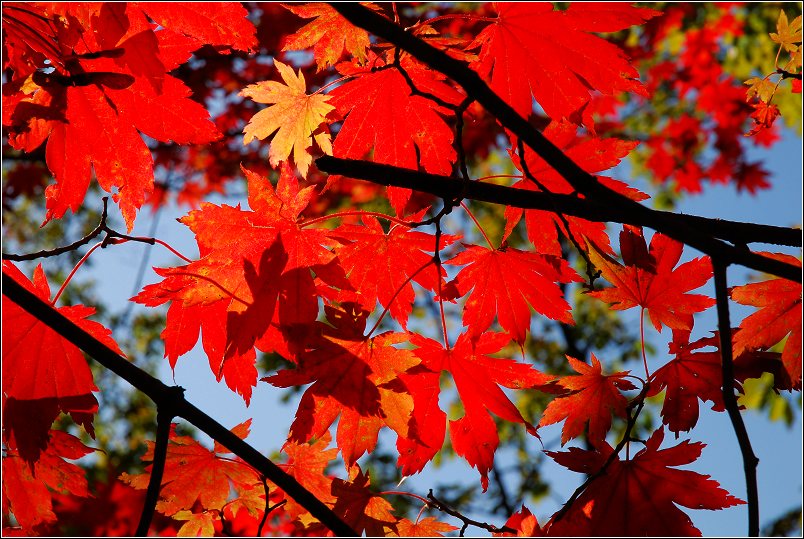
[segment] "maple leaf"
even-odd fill
[[[776,118],[779,116],[780,112],[777,106],[763,101],[759,101],[759,102],[751,104],[751,107],[755,109],[750,116],[754,122],[751,129],[745,136],[752,136],[758,133],[764,129],[770,128],[773,124]]]
[[[524,214],[529,239],[538,253],[562,257],[562,250],[558,235],[559,229],[565,237],[572,237],[578,244],[583,244],[585,236],[606,252],[612,254],[605,223],[595,222],[572,216],[565,216],[569,231],[562,219],[553,212],[529,210],[507,206],[505,212],[506,224],[503,240],[507,238]],[[614,167],[636,147],[638,143],[611,138],[603,139],[595,137],[580,138],[576,134],[578,126],[566,121],[552,121],[543,134],[579,166],[589,173],[595,173]],[[527,169],[534,178],[551,193],[570,194],[575,192],[574,188],[554,169],[532,150],[526,157]],[[621,182],[605,176],[597,176],[598,182],[636,201],[645,200],[649,196]],[[512,187],[533,191],[542,190],[531,180],[526,178],[515,183]],[[523,170],[520,156],[516,155],[513,162],[519,169]]]
[[[34,461],[47,442],[49,428],[60,412],[68,413],[94,437],[92,422],[98,403],[92,392],[99,391],[94,383],[92,373],[81,350],[9,299],[3,295],[3,318],[2,331],[3,343],[2,364],[5,432],[4,436],[25,460]],[[118,354],[122,354],[107,328],[86,318],[95,313],[95,309],[81,305],[57,308],[56,310]],[[3,261],[3,272],[42,300],[50,302],[50,289],[41,265],[36,267],[32,283],[10,261]]]
[[[113,192],[130,232],[138,209],[153,190],[153,158],[139,132],[162,142],[174,141],[179,144],[202,144],[217,140],[221,136],[203,106],[189,98],[190,91],[182,82],[166,73],[188,60],[191,52],[204,44],[167,29],[156,32],[138,5],[109,3],[93,5],[46,5],[43,15],[63,40],[66,33],[74,33],[74,45],[47,49],[46,57],[57,69],[52,73],[36,78],[25,88],[26,97],[14,100],[16,108],[4,114],[4,123],[11,125],[10,143],[29,152],[47,139],[46,161],[57,182],[46,190],[48,212],[44,222],[61,217],[69,210],[76,211],[83,201],[92,172],[104,190]],[[165,3],[145,5],[149,14],[166,28],[179,26],[212,44],[225,45],[218,40],[235,39],[235,48],[254,42],[254,26],[246,19],[243,7],[233,4],[207,5],[194,9]],[[223,24],[240,15],[239,29],[231,33],[223,32]],[[252,34],[239,42],[237,34],[244,29]],[[119,51],[123,54],[100,54],[108,50]]]
[[[362,307],[369,311],[373,310],[378,300],[383,307],[388,308],[391,316],[405,328],[408,316],[412,310],[415,295],[411,280],[431,291],[437,290],[439,277],[434,262],[432,268],[426,266],[433,261],[433,256],[426,253],[435,250],[435,239],[433,235],[411,230],[401,226],[392,225],[386,234],[376,217],[363,216],[364,226],[342,224],[329,235],[341,243],[335,250],[341,265],[356,293],[356,298]],[[456,236],[442,235],[440,249],[458,240]],[[447,275],[442,269],[441,276]]]
[[[549,533],[562,535],[563,526],[572,523],[574,519],[585,521],[586,528],[580,532],[586,535],[626,537],[640,535],[701,536],[700,531],[694,527],[690,519],[678,506],[699,509],[717,510],[746,503],[730,495],[708,476],[687,470],[678,470],[673,467],[692,463],[699,457],[705,444],[686,440],[675,446],[665,449],[659,449],[664,437],[664,431],[661,427],[645,442],[645,448],[628,460],[615,459],[608,467],[605,474],[596,478],[578,498],[563,519],[550,526]],[[579,473],[591,474],[597,472],[614,449],[604,442],[596,451],[572,448],[567,452],[545,452],[560,464]]]
[[[509,332],[517,343],[522,344],[529,329],[531,316],[529,305],[538,312],[554,320],[573,325],[570,308],[556,282],[576,282],[582,280],[564,259],[509,248],[491,249],[473,245],[466,245],[466,249],[445,264],[466,265],[455,278],[455,284],[461,296],[472,291],[465,305],[463,323],[473,335],[479,335],[489,327],[496,315],[502,328]]]
[[[785,389],[800,389],[802,376],[801,350],[802,332],[802,316],[801,312],[802,292],[801,284],[779,278],[775,278],[766,281],[735,287],[730,290],[731,299],[740,304],[758,307],[759,310],[745,318],[740,325],[740,330],[734,338],[734,354],[737,356],[748,350],[765,349],[772,347],[787,336],[782,355],[782,359],[788,380],[775,380],[778,387]],[[794,256],[774,253],[760,253],[764,256],[801,267],[801,261]]]
[[[637,388],[625,378],[629,371],[603,375],[601,365],[595,355],[591,354],[591,366],[581,361],[567,356],[569,363],[580,376],[564,376],[556,383],[571,393],[566,396],[561,396],[550,402],[543,414],[539,426],[545,426],[565,420],[562,430],[561,442],[562,446],[569,440],[582,434],[588,422],[588,438],[592,444],[603,441],[611,426],[611,415],[626,418],[628,401],[620,392]]]
[[[572,3],[566,11],[555,11],[551,3],[497,3],[497,19],[480,33],[470,47],[482,46],[479,55],[479,60],[474,66],[482,76],[491,78],[491,88],[526,119],[532,111],[532,95],[550,118],[557,120],[572,119],[590,100],[590,94],[594,89],[608,96],[627,90],[647,97],[647,92],[639,81],[639,74],[619,47],[589,33],[592,32],[615,32],[646,21],[661,13],[652,9],[636,8],[626,4]]]
[[[369,475],[362,472],[359,467],[355,465],[355,473],[351,474],[350,481],[345,481],[338,478],[334,479],[332,485],[332,493],[337,500],[333,508],[334,512],[338,515],[360,535],[365,531],[368,537],[387,536],[388,532],[394,530],[397,519],[391,514],[392,506],[384,499],[369,490]]]
[[[83,445],[76,437],[61,431],[51,430],[48,435],[47,445],[36,462],[31,466],[14,450],[4,450],[2,461],[3,506],[4,514],[8,506],[26,535],[47,534],[48,526],[56,522],[57,518],[53,510],[51,491],[82,497],[90,496],[84,470],[77,465],[64,461],[78,459],[95,450]]]
[[[176,535],[178,537],[210,537],[214,535],[215,529],[214,523],[217,519],[214,513],[205,511],[201,513],[194,513],[188,510],[183,510],[178,512],[172,516],[175,520],[186,521],[179,529]]]
[[[744,84],[750,86],[746,91],[746,100],[750,100],[752,97],[756,97],[762,102],[769,103],[775,93],[776,85],[773,81],[766,77],[764,78],[754,77],[745,81]]]
[[[601,290],[588,292],[588,294],[612,305],[614,310],[623,310],[638,306],[646,310],[656,330],[661,332],[663,325],[676,329],[690,330],[693,324],[693,314],[714,306],[715,300],[703,295],[686,293],[705,284],[713,274],[711,264],[708,257],[694,259],[674,269],[680,258],[683,248],[681,243],[659,233],[654,234],[648,251],[641,228],[625,226],[620,235],[621,251],[625,266],[599,250],[593,243],[589,243],[589,258],[605,278],[616,286]]]
[[[367,58],[366,50],[370,45],[369,34],[363,29],[355,26],[350,23],[328,4],[315,2],[304,4],[282,4],[283,7],[300,17],[313,20],[293,34],[286,36],[282,49],[283,51],[304,49],[313,46],[313,53],[319,71],[331,65],[335,65],[345,52],[352,54],[359,63],[364,63]],[[366,7],[376,10],[380,8],[370,3],[361,3]]]
[[[531,434],[536,435],[536,429],[525,419],[499,386],[515,389],[534,388],[548,384],[553,379],[528,365],[509,359],[494,358],[489,355],[499,352],[511,338],[505,333],[484,333],[476,338],[466,333],[460,335],[453,348],[447,349],[439,343],[416,334],[410,336],[411,343],[419,347],[413,352],[421,359],[423,369],[411,369],[405,376],[406,384],[414,399],[413,419],[415,424],[410,436],[398,442],[403,475],[417,474],[439,449],[443,442],[446,414],[439,409],[438,397],[440,390],[438,379],[441,371],[447,371],[452,375],[465,412],[461,419],[449,421],[450,434],[455,451],[480,472],[483,491],[488,487],[488,476],[499,441],[496,425],[488,412],[506,420],[523,424]]]
[[[132,300],[152,307],[172,301],[168,311],[166,328],[162,335],[165,342],[165,354],[173,368],[178,358],[195,346],[201,329],[204,349],[209,359],[211,369],[218,380],[222,378],[248,402],[257,379],[255,346],[266,353],[278,347],[288,353],[286,340],[314,323],[318,310],[315,289],[316,278],[345,286],[332,268],[336,256],[324,246],[334,244],[323,230],[301,228],[299,216],[314,195],[314,186],[300,188],[295,176],[288,166],[284,166],[275,190],[266,179],[244,168],[249,187],[249,211],[225,205],[219,206],[207,203],[181,219],[196,235],[201,258],[184,266],[156,270],[166,279],[159,283],[147,286]]]
[[[396,525],[396,533],[393,533],[389,536],[408,537],[437,537],[444,536],[444,534],[459,529],[455,526],[441,522],[432,517],[426,517],[415,522],[405,519],[400,520]]]
[[[331,91],[331,103],[345,119],[334,143],[333,152],[336,157],[362,159],[371,151],[376,162],[417,170],[420,164],[425,171],[436,174],[450,174],[456,154],[452,144],[454,134],[442,115],[449,112],[429,99],[413,94],[404,76],[395,68],[372,71],[347,65],[341,71],[346,75],[358,76]],[[439,79],[434,72],[416,65],[406,66],[406,71],[417,88],[435,95],[448,103],[456,104],[462,100],[462,95]],[[410,189],[389,188],[389,197],[396,214],[401,216],[410,197]],[[378,59],[372,57],[369,64],[379,64]]]
[[[788,18],[784,10],[780,10],[780,12],[777,23],[777,33],[770,33],[770,36],[773,41],[782,45],[785,50],[792,53],[797,52],[802,40],[802,20],[800,15],[796,17],[792,23],[789,23]]]
[[[537,537],[545,535],[535,516],[523,505],[520,510],[516,512],[506,521],[505,526],[516,530],[515,534],[506,532],[502,533],[494,533],[493,537]]]
[[[262,140],[277,132],[270,144],[269,161],[275,168],[280,162],[287,161],[292,149],[294,161],[302,177],[306,176],[313,158],[308,151],[312,146],[312,137],[325,154],[332,155],[332,150],[330,136],[328,131],[312,135],[325,124],[325,116],[335,108],[326,102],[331,98],[320,94],[307,95],[304,77],[300,69],[295,76],[292,68],[274,59],[274,64],[279,71],[285,84],[274,81],[266,81],[247,86],[239,95],[248,97],[259,103],[274,104],[255,114],[244,128],[244,145],[256,138]]]
[[[712,402],[712,410],[720,412],[725,410],[722,398],[722,369],[719,334],[715,332],[713,336],[703,338],[690,344],[688,331],[673,331],[673,341],[669,344],[670,351],[675,357],[669,362],[654,372],[651,378],[651,385],[647,396],[654,396],[667,389],[661,412],[663,422],[677,437],[679,432],[691,430],[697,423],[699,412],[698,400]],[[759,377],[764,372],[773,372],[778,375],[778,368],[774,368],[779,362],[775,354],[757,353],[750,350],[745,350],[734,357],[735,388],[742,390],[740,383],[749,378]],[[713,347],[714,351],[701,351],[707,347]]]
[[[168,516],[173,516],[182,511],[190,511],[197,501],[204,510],[215,509],[222,510],[230,496],[230,481],[237,487],[261,484],[259,473],[244,462],[221,458],[217,453],[204,447],[191,437],[176,435],[175,424],[171,424],[165,467],[160,490],[160,498],[155,509]],[[139,490],[147,489],[151,474],[149,465],[144,473],[133,475],[123,473],[119,478],[124,482]],[[144,462],[153,461],[155,443],[148,441],[146,453],[141,457]],[[231,430],[240,437],[247,436],[250,429],[241,426]]]
[[[337,448],[326,449],[331,441],[331,436],[327,430],[322,436],[311,443],[299,443],[292,441],[287,441],[281,450],[288,456],[287,461],[279,466],[296,480],[307,490],[323,503],[333,505],[337,500],[332,494],[332,478],[324,474],[326,467],[336,456],[338,452]],[[294,518],[309,513],[306,509],[289,497],[285,510]]]
[[[379,430],[386,424],[402,436],[406,436],[413,400],[403,387],[398,387],[398,376],[420,362],[409,350],[395,348],[391,345],[408,340],[405,334],[386,333],[370,338],[362,336],[362,328],[335,331],[333,335],[322,335],[311,343],[311,350],[300,354],[297,369],[283,370],[263,380],[277,387],[287,387],[313,383],[303,394],[289,437],[291,441],[302,442],[321,437],[340,414],[336,438],[347,468],[351,467],[363,453],[375,447]]]
[[[198,41],[198,47],[204,44],[224,47],[247,52],[252,52],[257,48],[256,29],[249,20],[247,11],[240,3],[223,2],[183,3],[167,2],[143,2],[136,4],[161,26],[189,36]]]

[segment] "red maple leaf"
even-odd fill
[[[48,526],[56,522],[57,518],[53,511],[51,491],[82,497],[90,497],[84,470],[75,464],[69,463],[63,459],[78,459],[95,450],[85,446],[75,437],[64,432],[54,430],[49,432],[46,447],[35,464],[31,467],[16,450],[4,450],[2,461],[4,521],[7,508],[11,510],[25,535],[48,534]]]
[[[501,533],[494,533],[493,537],[540,537],[545,535],[535,516],[523,505],[520,510],[516,512],[506,521],[505,526],[506,527],[516,530],[516,534],[507,532]]]
[[[505,211],[506,225],[503,240],[507,238],[524,214],[527,231],[527,236],[538,253],[562,257],[562,250],[558,234],[559,229],[565,237],[573,237],[578,244],[583,245],[585,237],[592,241],[607,253],[612,254],[605,223],[589,221],[578,217],[566,216],[569,231],[561,218],[553,212],[529,210],[507,206]],[[579,166],[589,173],[595,173],[614,167],[635,148],[638,143],[611,138],[603,139],[595,137],[582,138],[576,135],[577,126],[569,122],[553,122],[544,131],[544,135]],[[526,153],[526,164],[531,175],[552,194],[571,194],[575,189],[557,172],[534,152]],[[621,182],[605,176],[597,176],[598,182],[636,201],[644,200],[649,196]],[[515,183],[512,187],[533,191],[542,191],[535,182],[526,178]],[[513,155],[513,162],[522,171],[522,166],[519,155]]]
[[[312,384],[303,394],[288,440],[302,442],[322,436],[340,414],[336,439],[347,467],[351,467],[364,452],[374,450],[380,429],[387,424],[401,436],[407,436],[410,414],[413,407],[413,399],[398,379],[399,375],[420,362],[409,350],[395,348],[391,345],[407,340],[407,334],[385,333],[371,338],[361,335],[366,322],[364,317],[359,325],[327,331],[328,326],[320,324],[321,334],[310,342],[310,350],[300,354],[297,368],[280,371],[274,375],[263,379],[276,387],[283,387]],[[337,311],[334,307],[327,307],[331,319]]]
[[[288,457],[287,461],[279,466],[286,472],[297,480],[301,485],[322,502],[330,505],[334,504],[336,500],[332,493],[332,478],[324,474],[327,465],[337,456],[338,448],[326,449],[331,441],[330,432],[326,432],[312,443],[298,443],[290,440],[283,446],[282,450]],[[290,497],[284,509],[294,518],[309,512]]]
[[[574,120],[576,115],[589,101],[593,89],[610,96],[625,90],[647,96],[646,91],[638,79],[639,75],[620,48],[589,32],[615,32],[646,21],[661,13],[651,9],[636,8],[626,4],[574,3],[565,11],[556,11],[551,3],[496,3],[497,20],[484,29],[474,41],[473,46],[482,45],[476,69],[485,77],[491,76],[491,88],[526,119],[532,111],[532,94],[548,116],[556,120],[564,118]]]
[[[275,191],[267,179],[244,168],[249,186],[249,211],[225,205],[206,204],[181,219],[196,235],[201,258],[184,266],[157,270],[165,279],[160,283],[146,286],[133,300],[151,306],[172,302],[168,311],[166,328],[162,335],[165,342],[165,354],[173,368],[178,358],[194,347],[201,329],[204,348],[217,379],[222,378],[248,402],[257,379],[254,346],[269,353],[278,347],[286,353],[292,336],[303,336],[308,326],[312,326],[318,312],[315,284],[316,278],[344,285],[341,275],[332,270],[335,255],[323,246],[334,244],[321,229],[303,228],[299,216],[315,193],[313,185],[300,189],[295,176],[289,167],[284,167]]]
[[[334,512],[339,516],[360,535],[365,531],[367,537],[381,537],[389,535],[389,531],[395,530],[395,525],[398,519],[392,515],[392,505],[380,496],[370,491],[369,486],[369,475],[362,472],[356,465],[349,481],[345,481],[337,478],[333,480],[332,493],[337,500],[333,508]]]
[[[403,75],[395,68],[372,71],[367,68],[347,66],[341,68],[344,75],[359,76],[333,90],[330,102],[345,119],[334,143],[333,150],[336,157],[362,159],[372,150],[373,161],[416,170],[421,166],[425,171],[436,174],[450,174],[457,154],[452,145],[454,133],[442,115],[449,112],[429,99],[413,94]],[[415,65],[405,66],[410,78],[419,89],[435,95],[447,102],[457,104],[463,96],[438,78],[434,72]],[[389,197],[396,214],[402,216],[411,194],[409,189],[389,187]],[[383,64],[377,57],[370,57],[369,66],[378,67]]]
[[[732,300],[743,305],[758,306],[759,310],[744,319],[740,325],[741,329],[734,338],[734,352],[736,356],[748,350],[768,349],[787,337],[782,354],[782,359],[786,373],[785,379],[776,379],[776,385],[781,389],[801,389],[802,369],[801,357],[802,335],[802,285],[779,277],[765,281],[732,288],[729,294]],[[760,253],[771,258],[801,267],[801,261],[794,256],[775,253]]]
[[[673,340],[670,344],[670,353],[676,355],[672,360],[654,372],[651,378],[651,386],[647,396],[654,396],[667,389],[661,412],[663,422],[671,432],[689,431],[696,425],[699,415],[698,400],[712,402],[713,411],[725,411],[722,396],[722,367],[719,336],[717,332],[712,336],[689,343],[689,331],[673,331]],[[755,352],[751,349],[742,351],[734,358],[735,388],[742,389],[740,383],[749,378],[759,377],[764,372],[772,372],[779,376],[779,365],[778,354]],[[701,348],[713,347],[713,351],[702,351]]]
[[[354,297],[361,306],[369,311],[373,310],[378,300],[383,307],[388,308],[391,316],[405,328],[415,297],[411,280],[431,291],[437,290],[439,279],[432,255],[426,254],[435,250],[435,239],[433,235],[411,230],[394,224],[386,233],[378,220],[371,216],[363,216],[364,226],[343,224],[331,233],[330,237],[342,243],[335,251],[342,267],[356,293]],[[441,248],[457,240],[456,236],[441,235]],[[442,269],[441,276],[447,275]],[[431,262],[433,267],[427,267]]]
[[[57,182],[46,190],[48,212],[45,221],[63,216],[68,209],[76,211],[82,203],[93,171],[102,189],[114,193],[130,231],[136,212],[153,188],[153,158],[139,132],[162,142],[173,141],[180,144],[206,144],[220,137],[205,108],[189,98],[190,91],[182,82],[166,73],[189,59],[190,53],[204,43],[219,44],[231,38],[236,49],[254,44],[254,29],[241,6],[233,4],[207,5],[192,9],[171,4],[108,4],[46,6],[40,16],[49,19],[61,38],[52,40],[61,44],[73,40],[73,45],[57,49],[45,47],[47,58],[56,69],[52,74],[35,73],[33,84],[21,98],[15,98],[15,107],[4,112],[4,124],[11,126],[10,143],[29,152],[48,139],[46,151],[47,163]],[[155,32],[142,9],[167,29]],[[171,27],[181,27],[185,33],[197,36],[191,40],[172,31]],[[228,32],[226,26],[239,18],[236,31]],[[76,35],[74,40],[65,39],[63,34]]]
[[[250,487],[261,483],[260,474],[243,461],[220,458],[217,451],[228,452],[217,443],[214,451],[210,451],[191,437],[178,435],[175,430],[175,424],[172,424],[170,434],[164,471],[160,491],[160,498],[155,509],[168,516],[172,516],[180,511],[192,509],[197,501],[204,510],[213,509],[222,510],[230,497],[230,482],[237,488]],[[139,490],[147,489],[150,479],[152,465],[147,465],[145,473],[133,475],[123,473],[119,479]],[[251,419],[231,430],[242,439],[248,436]],[[144,462],[154,461],[154,442],[147,442],[147,452],[141,457]]]
[[[612,309],[623,310],[638,306],[646,310],[655,328],[660,332],[664,324],[672,329],[691,330],[693,323],[693,314],[713,306],[716,300],[703,295],[686,293],[705,284],[713,274],[711,264],[708,257],[694,259],[674,269],[680,258],[684,245],[659,233],[654,234],[648,251],[641,228],[625,226],[620,235],[620,243],[624,266],[598,249],[593,243],[589,242],[589,258],[602,274],[614,287],[588,292],[588,294],[612,305]]]
[[[563,259],[506,247],[494,250],[474,245],[466,245],[467,249],[445,263],[453,265],[466,265],[455,278],[456,287],[461,296],[472,291],[465,305],[463,321],[472,335],[479,335],[491,325],[496,315],[502,328],[508,332],[517,343],[522,344],[530,327],[531,314],[529,306],[549,318],[573,325],[570,308],[556,282],[567,283],[581,281],[580,277]]]
[[[3,339],[3,358],[4,440],[26,460],[35,461],[47,442],[49,428],[60,412],[68,413],[94,437],[93,416],[97,410],[98,402],[92,393],[99,390],[94,383],[92,373],[81,350],[5,296],[2,301],[3,313],[2,335]],[[81,305],[57,308],[62,314],[117,353],[123,355],[107,328],[86,318],[95,313],[95,309]],[[41,265],[35,269],[32,283],[11,262],[3,261],[3,272],[44,301],[50,302],[50,289]]]
[[[686,440],[675,446],[660,450],[665,431],[661,427],[647,440],[645,448],[628,460],[615,459],[601,476],[593,480],[561,520],[552,524],[548,530],[551,535],[564,535],[569,532],[586,535],[624,537],[641,535],[674,536],[700,536],[700,531],[694,527],[690,519],[678,506],[699,509],[717,510],[746,503],[729,494],[708,476],[687,470],[679,470],[674,467],[692,463],[699,457],[705,444]],[[572,447],[568,452],[545,452],[561,465],[579,473],[592,474],[600,469],[613,450],[609,445],[604,442],[595,452]]]
[[[564,376],[556,383],[571,393],[558,397],[549,403],[538,426],[545,426],[565,420],[561,438],[561,445],[583,433],[588,422],[588,439],[593,444],[603,441],[611,426],[611,416],[626,417],[628,401],[621,391],[637,388],[626,377],[630,371],[618,372],[608,375],[602,374],[602,366],[593,353],[591,359],[591,366],[581,361],[567,356],[571,366],[580,376]]]
[[[334,64],[347,52],[360,62],[365,62],[367,56],[366,51],[370,45],[368,32],[351,24],[332,7],[325,3],[282,5],[296,15],[306,19],[314,19],[296,32],[285,37],[282,51],[300,50],[312,47],[318,71]],[[367,8],[379,9],[372,4],[364,3]]]
[[[488,487],[488,476],[499,441],[496,425],[488,412],[509,421],[523,424],[531,434],[536,435],[536,429],[525,419],[499,386],[515,389],[534,388],[548,384],[553,379],[528,365],[508,359],[490,357],[511,340],[505,333],[483,333],[477,338],[465,333],[460,335],[454,346],[447,350],[438,342],[413,334],[409,340],[419,347],[414,353],[422,360],[422,368],[412,369],[405,376],[405,382],[414,399],[413,419],[414,423],[410,436],[398,441],[403,476],[416,473],[435,455],[443,443],[446,415],[439,407],[438,399],[440,388],[438,381],[441,371],[447,371],[452,375],[465,411],[464,417],[449,422],[453,449],[480,472],[483,491]]]
[[[441,522],[432,517],[426,517],[415,522],[405,519],[400,520],[396,526],[396,530],[399,537],[441,537],[446,533],[459,529],[449,524]]]

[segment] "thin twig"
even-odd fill
[[[2,260],[21,261],[26,261],[55,256],[78,249],[80,247],[87,244],[103,232],[106,228],[108,197],[103,197],[103,210],[99,224],[88,234],[82,238],[66,246],[60,247],[50,250],[41,250],[37,252],[23,255],[8,253],[2,253]]]
[[[486,523],[474,520],[464,515],[458,511],[452,508],[435,496],[431,488],[427,496],[428,501],[428,505],[461,520],[463,523],[459,536],[463,537],[466,529],[469,525],[484,529],[492,533],[516,533],[516,530],[506,526],[499,527]]]
[[[102,233],[106,234],[100,247],[104,248],[108,245],[114,243],[115,238],[123,240],[144,243],[152,245],[158,242],[163,244],[177,255],[181,257],[180,253],[160,240],[153,237],[149,237],[133,236],[121,233],[109,227],[107,222],[108,216],[108,197],[103,197],[103,210],[99,224],[88,234],[82,238],[68,245],[48,250],[41,250],[34,253],[24,254],[2,253],[2,260],[21,261],[27,261],[55,256],[68,252],[73,251],[88,243]]]
[[[268,516],[272,511],[286,504],[288,499],[284,499],[277,503],[271,506],[269,499],[269,491],[267,483],[267,479],[264,475],[261,478],[264,490],[266,503],[265,504],[265,508],[263,516],[258,527],[257,536],[261,537],[263,534],[264,525],[266,524]]]
[[[748,536],[755,537],[759,535],[759,507],[757,478],[756,473],[759,460],[753,451],[748,433],[739,410],[739,406],[734,393],[734,375],[733,356],[727,286],[727,264],[716,258],[712,259],[713,265],[717,307],[719,337],[722,362],[722,389],[723,401],[736,435],[742,456],[746,485],[748,509]]]
[[[588,487],[592,482],[604,474],[608,468],[618,456],[620,452],[631,439],[630,434],[644,405],[645,399],[649,386],[647,383],[640,393],[635,399],[637,403],[634,413],[629,417],[624,435],[606,460],[601,468],[594,473],[589,475],[586,479],[574,492],[561,509],[555,514],[551,520],[552,524],[564,517],[579,497]]]

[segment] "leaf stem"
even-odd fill
[[[389,215],[377,212],[358,210],[351,211],[346,211],[329,214],[324,216],[318,217],[303,221],[298,225],[302,228],[325,221],[330,219],[351,216],[371,216],[387,220],[396,224],[408,227],[412,226],[408,222]]]
[[[393,303],[404,287],[414,279],[418,274],[432,263],[432,259],[423,265],[407,278],[399,288],[395,292],[385,307],[377,321],[365,337],[369,338],[378,327]]]
[[[393,495],[408,496],[416,499],[421,501],[428,506],[431,505],[429,500],[417,494],[411,492],[401,491],[396,491],[390,490],[392,491],[384,491],[377,493],[380,495]]]
[[[641,352],[644,366],[646,374],[646,380],[649,380],[651,376],[649,370],[646,357],[645,341],[644,332],[644,320],[645,308],[641,306],[640,311],[640,334]]]
[[[352,78],[356,75],[345,75],[324,85],[309,95],[311,96],[316,95],[322,92],[326,89],[334,85],[350,78]]]
[[[481,233],[488,245],[491,250],[495,250],[495,248],[491,242],[485,231],[476,218],[465,203],[461,201],[460,205],[466,212],[475,224],[478,229]]]
[[[55,305],[58,299],[76,272],[97,248],[104,246],[104,242],[99,242],[92,246],[88,251],[79,261],[74,267],[68,275],[55,295],[51,301],[51,305]]]

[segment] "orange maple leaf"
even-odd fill
[[[632,383],[624,378],[629,372],[618,372],[608,375],[602,375],[602,366],[594,354],[591,356],[592,366],[568,356],[571,367],[581,375],[564,377],[557,383],[571,393],[567,395],[559,397],[550,402],[543,415],[539,425],[544,426],[565,420],[561,438],[561,445],[581,434],[588,421],[589,440],[593,443],[603,441],[611,425],[611,416],[627,417],[626,407],[629,401],[622,395],[621,390],[637,389]]]
[[[330,97],[320,94],[307,95],[305,80],[301,70],[295,75],[292,68],[274,59],[274,63],[286,84],[275,81],[265,81],[250,85],[241,91],[239,95],[251,98],[258,103],[273,104],[254,115],[244,129],[244,146],[256,138],[262,140],[277,132],[270,143],[269,160],[274,167],[287,160],[292,150],[294,161],[302,177],[306,177],[313,156],[307,151],[312,147],[313,139],[321,150],[328,155],[332,154],[330,133],[320,130],[326,122],[325,118],[335,107],[327,103]]]
[[[588,292],[588,294],[612,305],[612,309],[623,310],[638,306],[646,310],[655,328],[660,332],[663,325],[676,329],[691,330],[693,323],[693,314],[704,310],[715,304],[715,299],[703,295],[686,293],[703,285],[711,278],[713,271],[708,257],[694,259],[674,269],[680,258],[684,245],[657,232],[653,237],[648,251],[641,228],[625,226],[620,235],[620,243],[624,266],[599,250],[593,243],[588,242],[590,260],[614,287]]]
[[[740,331],[734,336],[734,353],[735,357],[748,350],[765,349],[775,345],[788,336],[782,352],[782,361],[789,378],[789,385],[777,379],[777,383],[786,389],[800,389],[802,377],[801,351],[802,347],[802,285],[785,279],[775,278],[762,282],[749,284],[732,288],[730,294],[732,300],[743,305],[758,306],[759,310],[744,319],[740,325]],[[774,253],[761,253],[765,256],[801,267],[801,261],[794,256]]]

